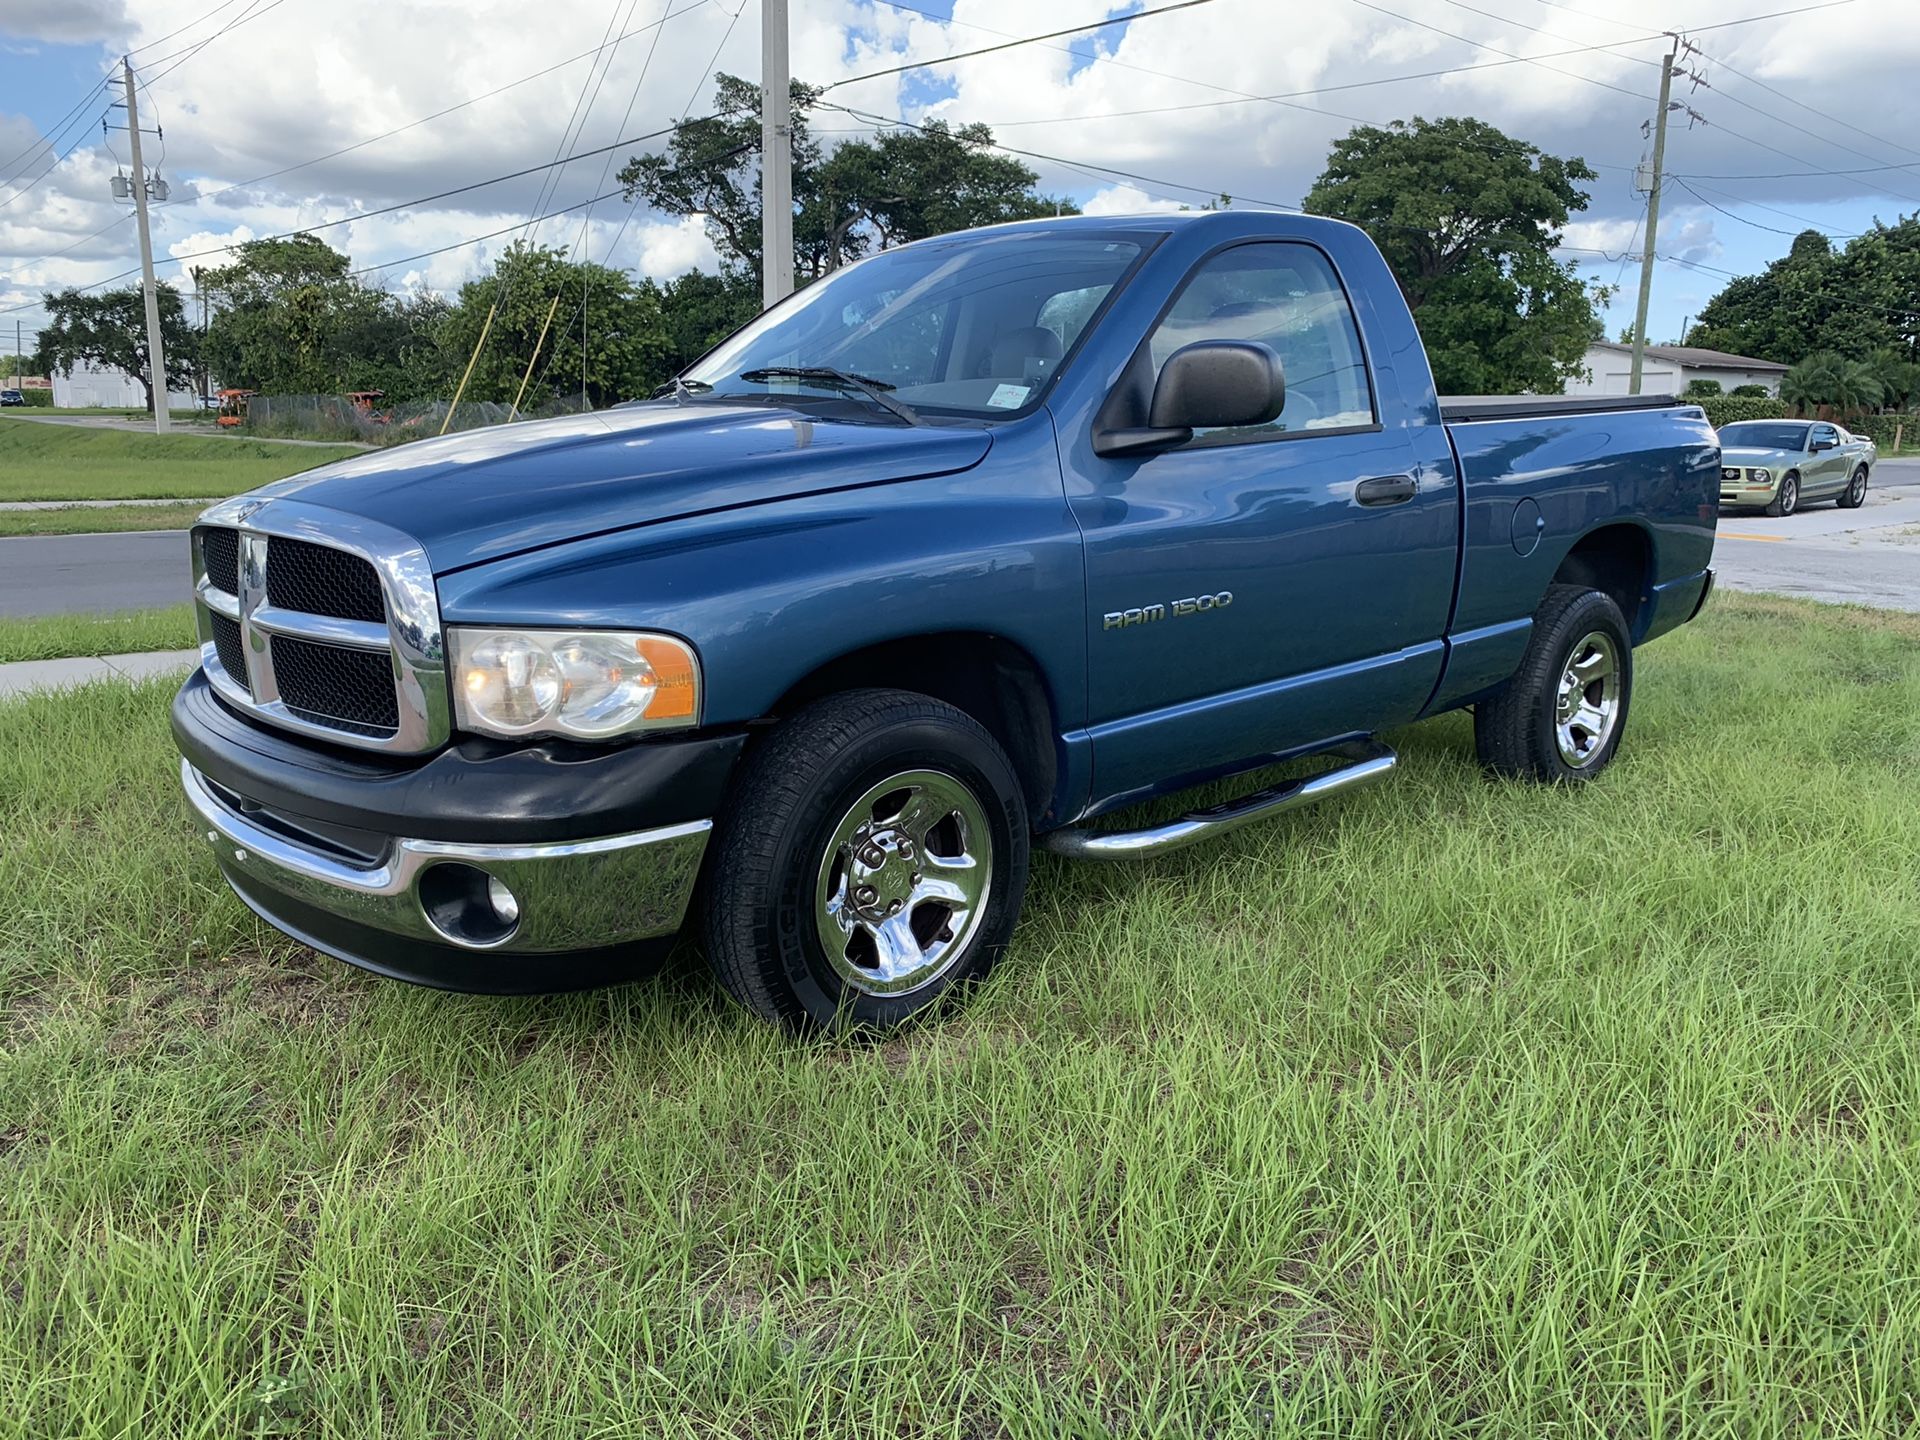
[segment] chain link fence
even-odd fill
[[[247,400],[245,431],[271,437],[360,442],[383,446],[440,434],[451,404],[445,399],[388,405],[378,400],[363,403],[340,395],[255,396]],[[455,413],[450,430],[461,431],[507,423],[511,407],[499,402],[463,401]],[[584,408],[578,396],[544,399],[538,407],[513,412],[513,418],[523,420],[578,413]]]

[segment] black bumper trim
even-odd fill
[[[277,812],[348,830],[419,839],[510,844],[581,840],[712,818],[719,810],[747,737],[742,733],[649,739],[609,749],[553,741],[517,746],[466,738],[428,757],[385,757],[272,732],[235,714],[220,701],[203,672],[195,670],[175,697],[170,716],[177,745],[193,767],[226,789]]]

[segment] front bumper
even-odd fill
[[[1724,466],[1719,490],[1721,506],[1748,507],[1764,506],[1773,502],[1783,471],[1773,471],[1770,481],[1759,482],[1749,479],[1746,474],[1747,467],[1737,467],[1741,472],[1737,479],[1727,477]]]
[[[323,952],[385,975],[442,988],[493,993],[536,993],[580,988],[632,977],[678,932],[695,888],[715,812],[743,741],[739,736],[642,744],[600,753],[577,747],[456,746],[415,765],[323,749],[266,731],[225,709],[196,674],[182,689],[173,706],[183,788],[222,873],[239,898],[271,924]]]

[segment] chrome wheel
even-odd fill
[[[1861,469],[1856,471],[1850,482],[1847,498],[1850,507],[1857,507],[1863,502],[1868,480],[1866,469]]]
[[[852,988],[875,995],[900,995],[934,982],[958,960],[984,917],[992,873],[993,845],[985,810],[970,789],[955,777],[931,769],[898,773],[873,786],[850,807],[836,827],[822,857],[816,884],[816,920],[820,941],[835,972]]]
[[[1588,633],[1573,646],[1559,686],[1556,705],[1556,741],[1560,758],[1570,767],[1582,769],[1604,751],[1620,720],[1621,660],[1612,638],[1599,630]]]
[[[1798,490],[1798,481],[1796,477],[1789,475],[1782,480],[1779,495],[1779,505],[1780,513],[1783,517],[1793,514],[1797,508]]]

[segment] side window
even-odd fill
[[[1283,414],[1267,425],[1197,431],[1196,443],[1215,444],[1285,433],[1370,425],[1377,419],[1353,311],[1329,261],[1314,247],[1298,243],[1264,242],[1230,248],[1207,260],[1191,277],[1148,343],[1156,379],[1168,356],[1189,343],[1212,339],[1256,340],[1272,347],[1281,358],[1287,381]]]
[[[1814,442],[1828,442],[1838,444],[1838,437],[1834,427],[1826,425],[1819,425],[1814,428],[1813,437]]]

